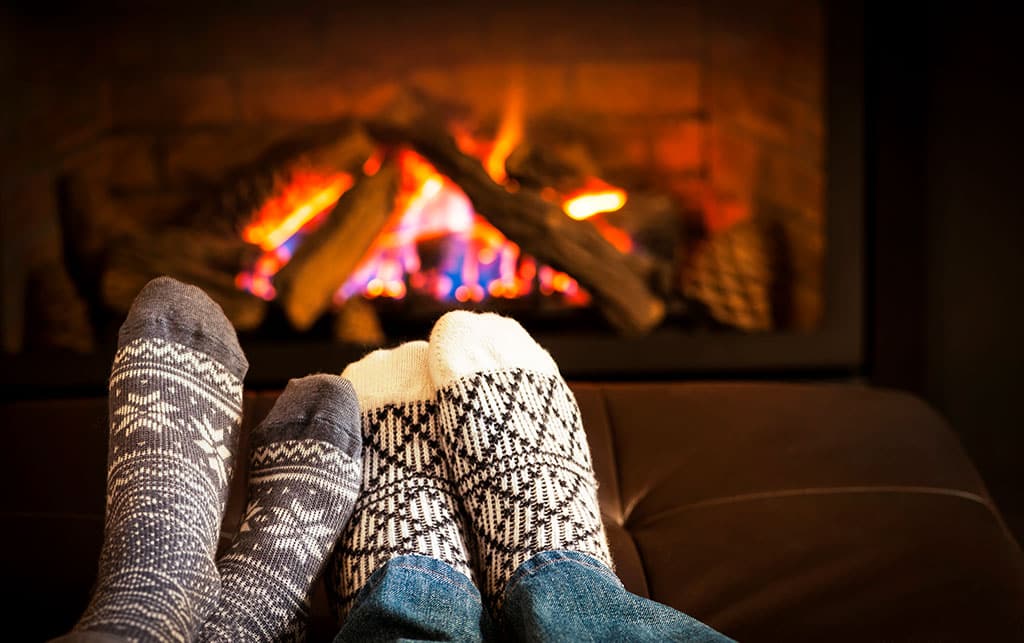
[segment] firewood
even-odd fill
[[[215,227],[223,234],[237,234],[267,200],[278,194],[291,183],[296,173],[302,171],[333,172],[356,172],[376,148],[361,126],[349,120],[340,122],[311,128],[296,137],[275,146],[253,162],[230,172],[223,185],[206,196],[188,215],[190,223],[208,228]]]
[[[599,215],[601,222],[624,231],[635,244],[634,251],[628,255],[636,273],[642,276],[654,292],[665,298],[670,298],[678,295],[676,267],[682,264],[682,251],[685,234],[684,218],[679,204],[672,198],[662,193],[630,193],[625,204],[620,210]]]
[[[386,341],[386,336],[383,330],[377,313],[374,306],[359,296],[346,300],[337,313],[334,322],[334,338],[340,341],[371,347],[382,346]]]
[[[105,303],[119,313],[127,312],[136,295],[148,281],[158,276],[167,275],[202,288],[222,307],[229,320],[240,330],[253,329],[261,324],[266,312],[266,302],[235,287],[235,275],[242,269],[252,265],[260,250],[239,239],[190,228],[167,227],[154,234],[145,233],[124,238],[112,245],[101,281],[101,293]]]
[[[290,260],[274,278],[279,302],[293,326],[300,331],[307,330],[331,305],[333,295],[355,269],[388,221],[393,207],[397,184],[397,170],[393,163],[387,162],[372,176],[361,179],[343,195],[322,224],[305,238]]]
[[[656,327],[665,316],[665,302],[652,293],[642,278],[634,272],[629,260],[615,248],[588,221],[576,221],[566,216],[558,206],[545,200],[534,190],[524,189],[511,193],[490,178],[479,161],[461,152],[445,127],[443,115],[431,109],[428,98],[407,92],[393,106],[368,124],[370,133],[384,141],[408,144],[462,188],[478,212],[525,252],[571,275],[592,294],[608,321],[622,332],[631,335],[646,333]]]
[[[599,170],[583,142],[577,141],[539,145],[528,141],[519,145],[508,158],[505,165],[508,176],[514,179],[523,187],[538,189],[550,187],[562,193],[572,192],[584,186],[588,178],[599,176]]]
[[[85,303],[76,290],[62,261],[45,262],[29,273],[26,303],[27,320],[26,329],[26,343],[31,348],[60,349],[81,353],[89,353],[95,350],[94,332]]]

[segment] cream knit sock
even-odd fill
[[[365,585],[371,574],[395,557],[406,555],[421,555],[441,560],[468,577],[471,573],[459,515],[446,465],[440,453],[437,432],[435,392],[427,370],[427,343],[422,341],[408,343],[392,350],[378,350],[346,368],[342,376],[352,381],[362,412],[363,460],[363,486],[350,523],[340,538],[334,559],[332,585],[337,589],[339,614],[346,614],[359,590]]]

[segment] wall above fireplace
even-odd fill
[[[115,327],[133,294],[150,276],[167,272],[204,286],[229,311],[254,359],[253,380],[270,384],[356,356],[368,346],[421,335],[440,311],[457,305],[513,313],[543,338],[570,377],[605,377],[821,369],[856,370],[861,362],[861,251],[859,21],[808,2],[729,4],[695,1],[623,6],[563,3],[483,11],[479,6],[345,8],[264,3],[257,8],[180,11],[141,10],[60,18],[15,14],[13,81],[20,85],[4,162],[4,351],[24,360],[41,351],[72,351],[87,363],[108,351]],[[395,202],[412,199],[433,175],[380,198],[377,233],[350,230],[366,207],[348,205],[371,184],[381,162],[402,180],[415,175],[414,153],[476,223],[442,231],[430,226],[401,248],[387,245],[410,218]],[[347,235],[366,237],[354,250],[351,268],[314,294],[311,279],[292,280],[286,288],[302,301],[332,296],[304,317],[278,292],[296,267],[281,266],[298,254],[312,275],[336,263],[302,249],[302,238],[325,238],[324,221],[341,220],[349,207]],[[324,183],[310,193],[335,192],[278,245],[260,245],[249,234],[272,204],[311,176]],[[573,250],[551,242],[550,226],[526,234],[509,224],[509,211],[549,222],[575,196],[621,191],[626,206],[562,224]],[[431,115],[456,144],[440,156],[415,130],[397,137],[386,126],[410,90],[429,97]],[[350,145],[344,163],[316,167],[319,151],[339,141],[337,128],[355,126],[366,143]],[[468,158],[478,163],[487,182],[483,195],[456,170]],[[270,219],[271,229],[307,204],[293,204]]]

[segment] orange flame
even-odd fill
[[[505,166],[506,161],[522,140],[523,130],[523,92],[522,85],[514,82],[509,88],[502,117],[496,139],[490,152],[483,163],[487,172],[496,183],[503,184],[507,181],[507,174]]]
[[[303,173],[294,176],[290,185],[282,194],[267,201],[255,216],[254,220],[242,231],[243,240],[261,247],[264,251],[272,251],[290,238],[314,217],[335,203],[354,183],[353,177],[346,173],[335,173],[325,177],[311,173]]]

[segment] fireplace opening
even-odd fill
[[[93,97],[97,114],[83,108],[91,128],[70,146],[58,136],[31,141],[38,169],[12,180],[17,229],[31,236],[46,233],[44,259],[5,236],[5,250],[18,258],[6,265],[4,348],[9,357],[54,349],[103,356],[135,293],[151,278],[165,273],[204,288],[224,308],[248,348],[292,365],[261,372],[260,381],[280,382],[305,359],[335,358],[422,335],[445,309],[466,308],[511,314],[543,338],[570,376],[669,374],[856,363],[860,321],[833,329],[845,302],[859,301],[856,282],[835,277],[858,267],[833,268],[837,257],[857,255],[858,210],[830,202],[834,185],[857,177],[837,175],[830,160],[855,133],[829,129],[848,115],[828,104],[829,91],[842,80],[827,52],[845,36],[818,2],[722,4],[697,0],[623,7],[564,4],[479,13],[479,9],[408,7],[399,12],[319,6],[301,12],[281,4],[184,17],[150,11],[69,24],[20,15],[19,59],[60,39],[99,41],[93,58],[77,76],[76,96]],[[32,73],[42,85],[65,76],[70,60],[51,54]],[[821,350],[836,331],[843,335],[842,348]]]

